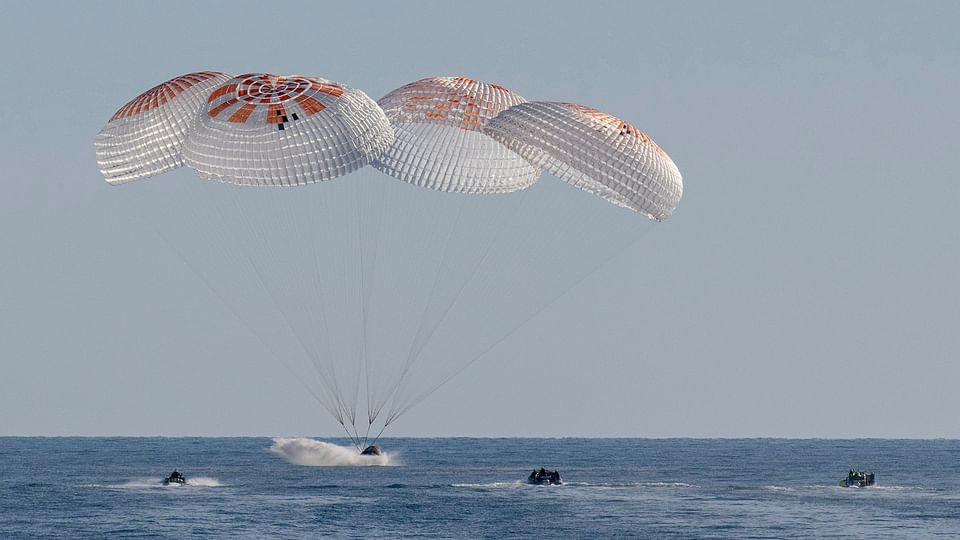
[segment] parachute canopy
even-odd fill
[[[198,113],[203,107],[211,90],[230,78],[228,74],[212,71],[204,71],[179,76],[154,87],[139,95],[117,111],[96,137],[95,144],[98,165],[106,180],[113,185],[151,176],[180,167],[184,164],[181,152],[184,140]]]
[[[389,93],[378,101],[395,129],[396,142],[373,164],[382,172],[409,183],[441,191],[471,193],[503,193],[526,189],[538,179],[540,170],[532,166],[522,157],[484,134],[482,129],[490,119],[509,107],[525,102],[524,98],[499,85],[483,83],[464,77],[431,77],[408,84]]]
[[[672,160],[648,135],[620,119],[591,108],[571,103],[529,102],[514,106],[496,116],[485,127],[484,132],[531,162],[534,166],[544,168],[564,181],[601,197],[617,205],[634,210],[657,220],[667,219],[676,207],[682,195],[682,176]]]
[[[241,185],[299,185],[318,182],[347,174],[367,164],[382,153],[393,141],[393,131],[382,110],[363,91],[320,78],[297,76],[288,77],[269,74],[247,74],[230,79],[212,91],[194,130],[188,135],[184,151],[186,162],[203,177]]]

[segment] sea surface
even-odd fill
[[[301,440],[301,455],[293,457],[269,438],[0,438],[0,538],[289,538],[356,537],[531,538],[535,537],[746,538],[960,538],[960,441],[945,440],[621,439],[541,439],[399,438],[382,440],[387,466],[304,466],[290,461],[310,461],[315,442]],[[868,488],[840,488],[838,482],[851,466],[874,470],[879,485]],[[565,482],[563,486],[532,486],[522,482],[533,467],[559,468]],[[160,480],[176,467],[190,480],[187,486],[161,487]],[[317,463],[331,458],[318,449]]]

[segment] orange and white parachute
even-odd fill
[[[179,76],[153,87],[132,100],[117,111],[96,137],[95,143],[98,166],[108,183],[117,184],[151,176],[180,167],[184,164],[182,153],[183,143],[197,115],[204,105],[211,90],[229,79],[229,75],[213,71],[204,71]]]
[[[536,182],[541,172],[522,157],[483,133],[483,128],[491,118],[512,106],[526,102],[524,98],[496,84],[488,84],[464,77],[431,77],[408,84],[389,93],[378,101],[395,129],[396,140],[373,165],[381,171],[409,183],[442,191],[468,193],[505,193],[524,189]]]
[[[382,110],[363,91],[320,78],[266,74],[245,74],[225,82],[211,92],[194,129],[188,135],[184,150],[185,161],[203,177],[241,185],[302,185],[343,176],[367,164],[382,153],[393,141],[393,131]]]
[[[538,167],[583,190],[596,194],[613,203],[639,212],[653,219],[662,220],[670,216],[682,197],[682,176],[673,161],[648,135],[626,122],[592,108],[571,103],[529,102],[514,106],[499,114],[486,125],[484,132]]]
[[[108,182],[115,184],[147,177],[188,164],[202,177],[243,185],[303,185],[342,176],[370,163],[386,174],[415,185],[441,191],[476,194],[517,192],[534,184],[544,169],[577,187],[660,221],[670,216],[682,197],[682,176],[670,157],[646,134],[618,118],[578,104],[555,102],[530,102],[503,87],[463,77],[429,77],[391,91],[376,104],[361,90],[316,77],[247,74],[232,78],[224,73],[208,71],[183,75],[152,88],[121,108],[95,138],[98,165]]]

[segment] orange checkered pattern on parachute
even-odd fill
[[[279,76],[271,74],[245,74],[234,78],[214,90],[208,97],[208,103],[212,105],[218,100],[223,100],[208,110],[207,114],[215,119],[230,108],[229,115],[224,120],[234,123],[245,123],[252,121],[275,125],[282,131],[285,124],[296,120],[304,115],[309,117],[326,109],[327,105],[320,101],[319,93],[336,98],[343,96],[344,89],[337,84],[310,77],[292,76]],[[292,109],[283,103],[291,100],[296,104]],[[267,109],[265,114],[255,114],[264,105]]]
[[[522,100],[514,97],[509,90],[499,85],[482,83],[466,77],[433,77],[414,82],[396,90],[382,100],[394,103],[394,98],[398,100],[399,105],[407,114],[404,121],[417,121],[417,119],[453,125],[468,130],[479,130],[486,121],[505,108]]]
[[[177,77],[154,87],[141,94],[119,109],[110,120],[111,121],[136,115],[161,106],[181,92],[195,84],[223,74],[218,72],[205,71],[192,73]]]
[[[645,133],[632,125],[618,118],[593,108],[572,103],[565,104],[565,105],[585,115],[598,120],[605,124],[612,126],[619,131],[620,135],[634,136],[644,143],[654,148],[657,153],[666,156],[665,152]]]

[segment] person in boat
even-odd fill
[[[549,471],[542,467],[539,469],[534,469],[530,474],[528,478],[528,482],[539,484],[561,484],[561,478],[558,470]]]
[[[163,479],[163,485],[178,484],[186,484],[186,479],[176,468],[169,476]]]

